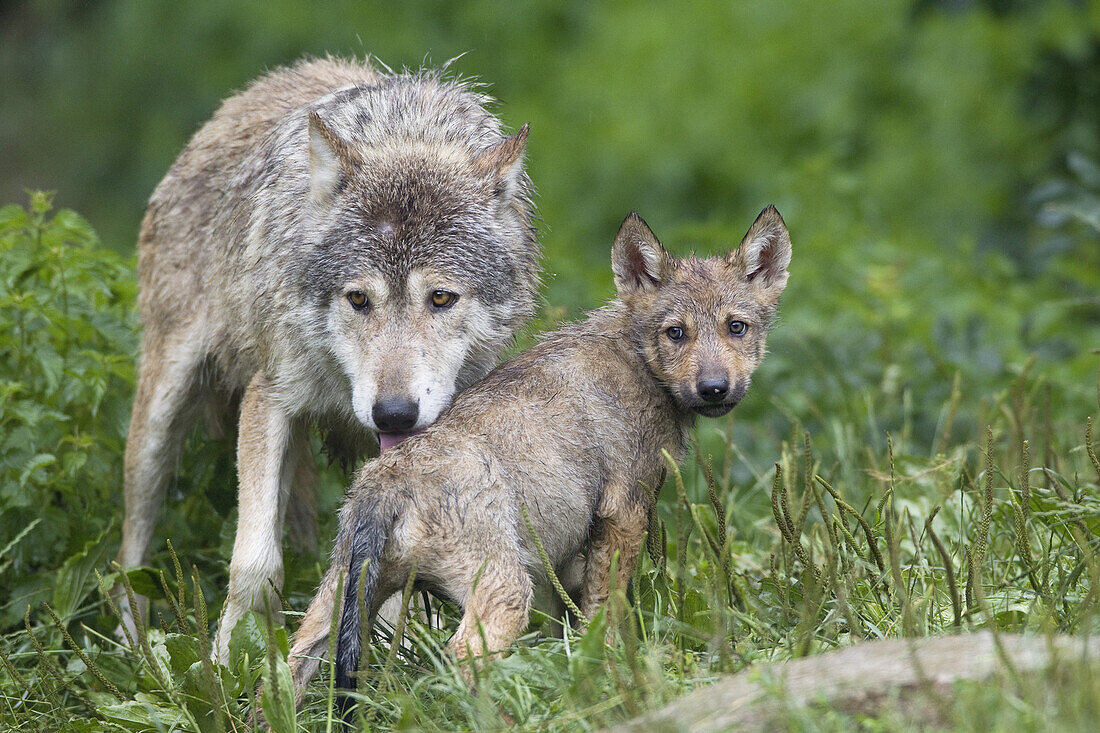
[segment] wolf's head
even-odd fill
[[[365,137],[361,127],[341,136],[315,112],[309,118],[310,194],[315,242],[306,284],[324,315],[327,347],[349,380],[353,413],[364,425],[378,432],[382,449],[434,422],[456,393],[489,371],[516,328],[533,312],[539,269],[528,184],[522,165],[528,127],[509,138],[499,133],[499,124],[488,114],[470,129],[431,131],[449,122],[425,113],[412,120],[406,104],[386,134]]]
[[[630,335],[643,353],[649,368],[683,407],[710,418],[726,414],[745,396],[752,374],[764,356],[767,332],[775,317],[780,296],[787,283],[791,249],[788,231],[778,211],[770,205],[757,218],[737,249],[724,257],[679,259],[668,254],[643,220],[633,213],[623,223],[613,246],[612,263],[618,295],[631,318]]]

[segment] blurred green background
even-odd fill
[[[26,203],[25,188],[55,190],[55,204],[82,212],[110,249],[130,254],[146,199],[189,137],[225,97],[265,69],[311,54],[373,55],[395,69],[443,64],[487,84],[509,129],[530,122],[529,171],[537,187],[547,274],[544,315],[536,329],[610,296],[609,245],[622,216],[637,209],[673,251],[720,251],[735,245],[762,206],[774,202],[788,221],[794,244],[792,275],[769,355],[731,425],[700,432],[707,450],[733,444],[745,460],[729,469],[736,483],[771,465],[784,439],[806,427],[825,450],[842,444],[884,450],[887,430],[910,452],[933,455],[945,404],[958,378],[957,440],[974,440],[1003,408],[1026,369],[1052,422],[1077,429],[1096,410],[1100,304],[1100,2],[931,0],[739,2],[331,2],[8,2],[0,4],[0,201]],[[215,536],[225,558],[232,540],[231,452],[191,448],[179,485],[203,484],[207,495],[184,492],[185,508],[166,513],[164,533],[194,547]],[[131,388],[124,379],[106,394],[113,407],[86,417],[108,472],[84,536],[104,531],[121,517],[119,458]],[[40,480],[41,502],[13,484],[3,540],[26,526],[56,494],[49,474],[32,466],[35,449],[8,442],[4,462],[23,485]],[[74,550],[63,508],[18,549],[17,569],[54,567]]]
[[[451,68],[486,82],[510,128],[531,122],[530,172],[539,190],[551,303],[590,306],[607,291],[606,249],[615,226],[628,210],[638,209],[673,245],[719,247],[766,203],[776,202],[795,232],[795,284],[847,288],[852,263],[895,260],[917,250],[962,270],[974,266],[974,250],[996,251],[1029,276],[1066,252],[1033,236],[1030,192],[1047,178],[1065,176],[1068,152],[1096,156],[1100,82],[1100,10],[1096,3],[989,1],[596,3],[519,0],[512,2],[215,2],[4,2],[1,7],[0,199],[22,201],[25,187],[58,190],[58,202],[85,214],[110,246],[124,252],[132,246],[145,200],[190,135],[226,96],[265,69],[310,54],[372,54],[395,69],[439,64],[463,54]]]
[[[130,253],[146,199],[185,142],[223,98],[266,69],[311,54],[371,54],[394,69],[442,64],[487,83],[510,130],[530,122],[529,170],[537,186],[547,277],[548,321],[593,306],[610,294],[609,243],[619,221],[631,209],[641,212],[671,249],[711,252],[734,246],[761,207],[775,202],[791,227],[795,251],[783,318],[755,396],[740,413],[759,421],[780,412],[812,426],[879,389],[900,421],[904,394],[916,395],[916,432],[929,438],[956,371],[975,400],[1004,387],[1031,355],[1056,386],[1055,405],[1094,404],[1095,357],[1088,350],[1100,345],[1100,253],[1097,240],[1100,134],[1100,3],[1055,1],[888,0],[883,2],[501,2],[207,2],[8,2],[1,4],[0,201],[25,201],[24,188],[57,190],[56,202],[85,214],[109,247]]]

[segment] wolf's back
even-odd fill
[[[375,146],[408,140],[434,145],[459,142],[474,147],[488,146],[501,140],[500,121],[486,109],[494,101],[463,82],[443,79],[437,70],[382,76],[365,62],[332,58],[304,60],[291,66],[279,67],[253,81],[244,90],[225,99],[209,121],[196,132],[151,197],[138,246],[162,248],[175,241],[182,246],[198,247],[247,222],[232,219],[234,209],[264,203],[264,195],[270,194],[273,180],[289,172],[292,177],[308,176],[304,111],[315,108],[334,132],[350,142]],[[206,237],[182,236],[183,228],[194,234],[205,229]]]
[[[244,161],[285,115],[337,89],[351,85],[375,83],[379,78],[377,72],[366,63],[328,58],[302,61],[292,66],[277,68],[255,80],[239,93],[225,99],[211,118],[193,136],[153,194],[149,208],[152,216],[154,207],[185,206],[200,219],[203,211],[211,211],[225,193],[225,185]]]

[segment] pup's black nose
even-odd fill
[[[723,377],[708,377],[699,380],[696,385],[698,394],[704,401],[711,402],[720,402],[724,400],[729,390],[729,383],[727,378]]]
[[[375,403],[372,410],[372,416],[378,430],[383,433],[407,432],[414,427],[418,418],[418,403],[405,398],[390,398],[380,400]]]

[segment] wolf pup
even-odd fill
[[[125,457],[125,516],[119,562],[125,567],[144,563],[157,515],[187,432],[199,413],[239,405],[239,518],[217,648],[223,655],[235,623],[282,581],[283,518],[306,518],[298,535],[310,531],[315,478],[309,444],[309,426],[318,424],[340,456],[354,460],[378,438],[383,449],[432,423],[456,393],[486,374],[515,330],[532,313],[540,273],[529,181],[522,167],[528,128],[509,138],[487,108],[491,99],[436,72],[382,74],[363,63],[328,58],[274,70],[224,102],[214,116],[196,133],[151,197],[139,236],[140,315],[144,327],[137,388]]]
[[[372,618],[381,600],[403,586],[415,566],[415,582],[458,603],[465,613],[448,647],[458,657],[500,651],[526,629],[534,584],[544,571],[521,511],[524,505],[550,559],[559,569],[583,552],[586,562],[581,589],[581,612],[590,616],[609,596],[612,557],[618,552],[618,587],[625,587],[634,570],[652,496],[663,472],[662,449],[680,457],[697,415],[716,417],[726,414],[744,397],[752,374],[765,354],[765,339],[787,281],[791,249],[786,226],[774,206],[763,210],[736,251],[722,258],[675,258],[667,254],[643,220],[632,213],[618,231],[611,256],[618,298],[503,365],[461,395],[427,432],[385,453],[359,470],[343,507],[332,562],[296,636],[289,658],[298,701],[326,646],[334,605],[343,605],[337,638],[336,683],[349,688],[361,652],[359,591]],[[342,597],[336,597],[343,577],[348,578]]]

